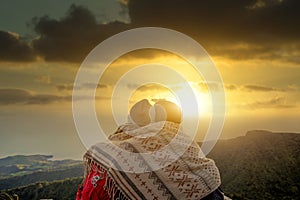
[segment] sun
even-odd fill
[[[168,87],[157,84],[147,84],[140,87],[133,93],[130,99],[130,103],[129,108],[135,103],[142,99],[148,99],[150,103],[154,104],[157,101],[161,100],[165,100],[170,101],[176,104],[182,109],[184,116],[189,117],[197,118],[198,117],[208,116],[210,112],[211,105],[209,93],[201,91],[201,89],[198,85],[193,82],[186,82],[184,83],[180,83],[173,86]],[[192,89],[193,95],[189,93]]]
[[[187,117],[198,117],[206,115],[209,115],[211,108],[211,104],[209,94],[201,91],[201,90],[196,84],[192,82],[190,82],[183,84],[179,84],[178,88],[174,91],[177,97],[169,97],[170,99],[173,98],[173,102],[180,106],[183,111],[184,112],[185,112]],[[194,95],[190,96],[187,92],[189,88],[193,91]],[[196,105],[192,103],[192,98],[195,98]],[[181,96],[185,98],[178,99],[178,96]]]

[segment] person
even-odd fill
[[[79,188],[76,196],[76,200],[96,199],[106,200],[117,199],[149,199],[153,200],[170,199],[190,199],[219,200],[224,199],[224,195],[219,189],[221,182],[219,171],[213,160],[207,158],[201,154],[201,150],[198,144],[190,139],[181,129],[180,124],[182,120],[182,116],[181,109],[175,104],[171,102],[163,100],[158,101],[152,106],[145,98],[135,104],[129,112],[128,123],[121,125],[109,138],[109,143],[98,143],[91,147],[84,155],[85,167],[85,174],[84,183]],[[153,160],[146,159],[144,154],[155,155]],[[167,146],[172,150],[165,153],[163,150]],[[116,151],[119,147],[123,151]],[[175,155],[176,159],[170,159]],[[178,151],[182,151],[181,155]]]

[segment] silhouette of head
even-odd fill
[[[149,113],[151,106],[151,105],[147,99],[144,99],[134,104],[130,111],[130,115],[129,116],[132,121],[139,126],[144,126],[150,123],[151,121],[150,115]]]
[[[166,121],[170,121],[176,123],[181,123],[181,114],[182,116],[181,110],[176,104],[166,100],[161,100],[157,101],[152,107],[151,105],[147,99],[144,99],[134,104],[135,105],[131,108],[129,116],[130,120],[139,126],[143,126],[147,125],[152,122]]]
[[[177,123],[181,123],[181,114],[182,116],[181,109],[175,103],[168,101],[164,100],[160,100],[155,103],[153,107],[154,107],[155,113],[155,120],[156,122],[161,121],[169,121]]]

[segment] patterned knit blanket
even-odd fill
[[[168,122],[156,122],[143,127],[138,127],[132,124],[127,124],[120,126],[116,132],[108,137],[110,142],[96,144],[89,149],[85,155],[86,171],[87,175],[92,169],[101,172],[106,172],[106,182],[104,188],[113,199],[151,199],[155,200],[172,199],[201,199],[219,187],[221,183],[219,171],[213,160],[207,158],[203,155],[199,146],[180,130],[179,124]]]

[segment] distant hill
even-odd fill
[[[48,181],[63,180],[67,178],[82,177],[83,175],[83,170],[82,161],[69,160],[49,160],[54,156],[46,155],[32,155],[30,156],[18,155],[16,156],[11,156],[4,158],[0,159],[0,190],[8,189],[17,187],[24,186],[34,183],[44,181]]]
[[[58,169],[60,170],[64,168],[78,165],[82,164],[82,162],[69,159],[63,160],[49,160],[53,158],[53,156],[51,155],[31,155],[27,156],[23,155],[18,155],[14,156],[9,156],[5,158],[0,159],[0,180],[4,178],[10,178],[10,177],[22,175],[29,174],[40,171],[45,171],[49,170],[54,171],[52,170]]]
[[[29,156],[24,155],[20,155],[10,156],[0,159],[0,164],[1,168],[3,166],[15,165],[19,164],[30,165],[34,164],[47,163],[47,164],[53,162],[48,159],[50,159],[54,157],[51,155],[42,155],[36,154],[38,155],[27,155]]]
[[[227,195],[236,200],[244,199],[259,200],[264,199],[269,200],[278,199],[295,200],[300,199],[300,134],[290,133],[274,133],[266,131],[257,130],[255,131],[249,131],[246,135],[237,138],[219,141],[207,157],[213,158],[220,170],[222,181],[222,188]],[[32,184],[25,187],[20,187],[8,190],[8,194],[18,194],[21,200],[44,199],[74,199],[77,191],[78,184],[82,181],[81,177],[59,181],[46,182],[40,179],[41,182]],[[21,177],[24,179],[31,179],[29,173],[27,177]],[[54,176],[49,172],[49,177]],[[48,173],[44,171],[46,178]]]
[[[34,183],[42,182],[46,181],[48,182],[60,180],[63,180],[67,178],[76,178],[81,177],[82,179],[83,173],[83,168],[82,164],[80,165],[70,167],[66,167],[62,169],[49,170],[45,171],[40,171],[29,174],[18,176],[16,176],[8,178],[0,179],[0,190],[14,188],[22,186],[25,186]]]
[[[228,140],[220,140],[208,156],[209,157],[214,159],[220,171],[222,179],[222,189],[234,199],[300,199],[300,134],[290,133],[274,133],[266,131],[257,130],[255,131],[250,131],[244,136]]]
[[[9,195],[13,196],[13,194],[17,194],[20,200],[38,200],[43,199],[64,200],[73,200],[75,199],[78,186],[82,181],[82,178],[69,178],[67,179],[58,181],[48,182],[43,182],[32,184],[29,185],[25,187],[21,187],[13,189],[6,191]]]

